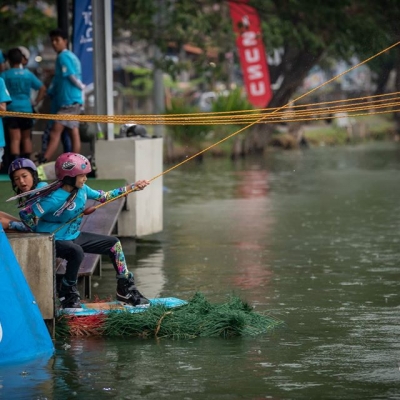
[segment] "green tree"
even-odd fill
[[[323,1],[307,0],[254,0],[250,3],[258,10],[262,22],[264,39],[267,49],[271,53],[278,48],[280,52],[280,62],[270,67],[271,76],[273,82],[279,77],[284,78],[280,87],[274,94],[270,107],[280,106],[286,104],[307,75],[311,68],[325,59],[347,59],[357,54],[361,59],[371,56],[390,44],[391,36],[387,21],[383,24],[383,18],[377,14],[376,2],[372,0],[327,0]]]
[[[38,39],[46,36],[49,30],[55,27],[56,23],[56,18],[50,14],[50,6],[44,2],[40,2],[33,0],[20,0],[14,2],[6,1],[0,1],[0,47],[3,51],[19,45],[29,46],[37,43]]]
[[[387,43],[400,42],[400,27],[398,22],[400,17],[400,5],[398,1],[394,0],[382,0],[382,1],[374,3],[375,13],[378,23],[386,33]],[[377,84],[377,93],[384,90],[388,78],[391,71],[394,70],[396,74],[395,87],[396,91],[400,91],[400,46],[397,46],[382,57],[382,60],[376,59],[371,63],[371,67],[376,71],[378,77]],[[397,127],[397,132],[400,133],[400,113],[395,113],[395,119]]]
[[[285,0],[250,0],[249,4],[257,10],[262,23],[263,37],[269,55],[278,52],[280,61],[275,65],[270,65],[270,72],[273,83],[279,78],[283,82],[275,92],[270,106],[274,107],[286,104],[303,81],[313,66],[327,60],[348,59],[353,56],[363,59],[373,55],[396,41],[400,38],[399,30],[400,4],[399,0]],[[207,49],[214,48],[218,52],[219,68],[214,68],[212,73],[219,74],[218,78],[227,80],[227,69],[221,67],[225,61],[225,54],[235,48],[234,39],[227,1],[195,0],[138,0],[134,2],[115,1],[117,27],[128,29],[132,32],[131,40],[143,39],[150,44],[155,44],[165,53],[172,44],[179,50],[188,42],[203,49],[203,54],[190,62],[190,67],[203,76],[208,72]],[[394,55],[390,54],[371,63],[370,67],[377,72],[379,88],[384,85],[385,77],[392,68],[400,64],[393,61]],[[167,61],[161,66],[165,71],[175,72],[189,67],[186,63],[175,64]]]
[[[275,92],[270,107],[279,106],[287,103],[313,66],[328,59],[348,58],[356,55],[363,59],[400,40],[400,2],[396,0],[299,0],[250,0],[250,4],[258,11],[262,24],[264,42],[270,56],[279,51],[280,62],[269,67],[273,83],[280,77],[282,84]],[[156,45],[165,56],[171,48],[179,55],[187,43],[202,49],[202,53],[190,59],[182,59],[177,63],[165,57],[159,66],[173,76],[185,69],[190,69],[211,83],[216,79],[228,81],[229,75],[225,55],[235,49],[234,38],[227,0],[142,0],[130,1],[114,0],[114,25],[116,38],[123,29],[131,32],[130,41],[143,41],[149,45]],[[0,48],[7,49],[16,45],[29,45],[46,36],[48,31],[56,25],[55,17],[46,13],[49,3],[32,0],[20,0],[15,2],[0,1]],[[392,68],[400,69],[400,51],[396,48],[391,53],[373,61],[369,66],[377,73],[379,89],[383,87],[389,72]],[[209,62],[211,49],[213,54],[213,66]],[[400,89],[400,70],[397,84]]]
[[[228,10],[225,3],[212,0],[139,0],[131,2],[120,1],[116,0],[114,4],[114,24],[116,38],[122,30],[130,32],[130,41],[144,40],[148,45],[156,45],[165,57],[159,62],[159,66],[174,77],[181,71],[190,69],[207,79],[213,74],[227,75],[225,69],[221,69],[224,59],[224,54],[233,48],[233,41]],[[177,55],[183,55],[183,47],[188,44],[193,45],[203,51],[190,59],[181,58],[179,62],[172,62],[168,56],[171,52]],[[214,64],[210,66],[209,59],[212,51]]]

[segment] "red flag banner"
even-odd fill
[[[236,35],[236,43],[240,58],[243,77],[249,102],[254,106],[262,108],[266,107],[272,98],[272,91],[270,83],[270,78],[265,49],[262,40],[259,17],[255,9],[247,4],[248,0],[229,1],[230,12],[233,24],[233,28]]]

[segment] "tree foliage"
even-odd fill
[[[353,56],[364,59],[400,40],[400,1],[394,0],[250,0],[249,4],[256,8],[262,23],[263,37],[269,56],[279,54],[278,61],[270,66],[270,72],[273,83],[280,77],[282,83],[275,93],[270,106],[279,106],[287,103],[313,66],[326,60],[348,59]],[[115,38],[121,37],[121,33],[130,32],[129,41],[144,41],[146,51],[156,46],[165,56],[173,54],[179,58],[178,62],[172,62],[170,57],[164,57],[158,66],[175,76],[181,71],[189,68],[211,84],[217,80],[228,82],[230,78],[227,55],[235,50],[235,43],[227,0],[138,0],[132,1],[114,0],[114,22]],[[55,17],[45,13],[44,8],[49,7],[49,3],[35,0],[20,0],[15,2],[0,1],[0,48],[7,49],[13,46],[34,44],[56,24]],[[396,49],[372,61],[369,66],[378,74],[377,88],[382,88],[391,68],[400,68],[400,50]],[[201,49],[200,53],[188,59],[183,57],[185,45],[191,45]],[[239,65],[237,54],[234,62]]]
[[[396,0],[383,0],[379,2],[375,0],[250,0],[249,4],[257,10],[262,23],[263,37],[269,55],[280,54],[279,62],[270,66],[270,72],[273,83],[281,76],[282,84],[274,94],[271,106],[285,105],[307,75],[311,68],[325,59],[348,59],[355,55],[362,59],[373,55],[399,39],[399,30],[400,3]],[[134,2],[115,2],[118,27],[131,30],[132,40],[143,39],[158,46],[165,54],[172,43],[179,50],[186,42],[204,49],[203,55],[190,65],[201,73],[206,65],[207,49],[214,48],[219,52],[218,61],[224,62],[225,54],[235,48],[234,39],[227,1],[195,0],[138,0]],[[384,74],[394,65],[392,56],[373,61],[371,68]],[[213,71],[220,72],[222,79],[227,79],[226,68]]]
[[[326,1],[304,0],[253,0],[252,4],[258,11],[263,23],[263,30],[264,38],[268,51],[280,49],[281,59],[279,63],[270,67],[273,82],[280,76],[284,79],[282,84],[275,94],[271,106],[279,106],[287,103],[295,90],[301,83],[314,65],[326,59],[348,59],[353,56],[357,56],[362,59],[372,56],[389,45],[393,39],[386,20],[378,13],[376,1],[370,0],[330,0]]]
[[[54,28],[56,24],[55,17],[49,13],[50,6],[44,2],[32,0],[21,0],[13,2],[0,1],[0,48],[4,50],[9,49],[15,46],[23,45],[27,47],[38,42],[38,40],[47,35],[50,29]]]
[[[174,75],[185,69],[190,68],[201,74],[206,72],[212,74],[225,72],[213,66],[209,67],[210,55],[216,61],[228,51],[233,48],[233,43],[228,10],[225,3],[212,0],[139,0],[132,2],[114,1],[114,21],[115,37],[122,31],[130,31],[130,41],[144,40],[151,46],[157,46],[166,57],[161,62],[159,66],[166,71]],[[193,59],[173,63],[168,56],[182,54],[183,46],[188,44],[196,47],[202,51]]]

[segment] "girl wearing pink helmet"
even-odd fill
[[[148,300],[136,288],[133,276],[128,270],[120,241],[117,237],[79,231],[82,217],[77,217],[83,213],[87,199],[92,199],[103,203],[125,193],[135,187],[140,190],[144,189],[150,182],[145,180],[106,192],[92,189],[86,185],[87,174],[91,172],[91,166],[89,160],[82,155],[75,153],[64,153],[57,158],[55,165],[55,170],[57,181],[37,192],[24,203],[24,207],[20,214],[21,219],[30,229],[35,228],[35,232],[55,232],[55,240],[56,256],[67,260],[66,272],[63,278],[59,295],[59,299],[63,308],[80,308],[80,295],[76,287],[79,268],[85,253],[109,255],[116,272],[117,284],[117,299],[135,306],[141,304],[147,304]]]
[[[26,196],[26,193],[32,190],[42,188],[48,184],[45,182],[41,182],[37,171],[36,165],[30,159],[24,158],[15,159],[9,166],[8,172],[14,192]],[[19,219],[9,214],[0,211],[0,221],[4,230],[7,231],[24,231],[22,232],[31,231]],[[23,202],[24,197],[19,198],[19,205]]]

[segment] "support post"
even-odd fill
[[[95,102],[95,110],[98,115],[114,115],[113,92],[113,77],[112,54],[112,0],[104,0],[102,1],[92,1],[93,32],[94,52],[94,80]],[[106,140],[114,140],[114,124],[100,124],[102,133],[105,133]]]
[[[58,26],[60,29],[68,34],[69,32],[69,14],[68,16],[69,10],[69,1],[67,0],[57,0],[57,20]]]
[[[154,88],[153,92],[154,110],[154,114],[161,115],[165,114],[165,95],[163,79],[163,71],[155,65],[153,73]],[[165,125],[154,125],[154,135],[157,137],[163,137],[165,133]],[[159,48],[155,46],[154,50],[155,54],[155,59],[156,61],[160,60],[162,56]]]
[[[153,79],[154,83],[153,90],[153,96],[154,114],[161,115],[165,113],[165,94],[163,78],[163,71],[159,68],[158,63],[162,60],[163,56],[158,46],[154,45],[153,51],[154,51],[154,61]],[[159,38],[162,37],[163,29],[168,18],[168,11],[166,6],[164,0],[157,0],[157,11],[153,18],[155,29],[154,35]],[[159,137],[163,137],[165,133],[165,125],[154,125],[154,136]]]

